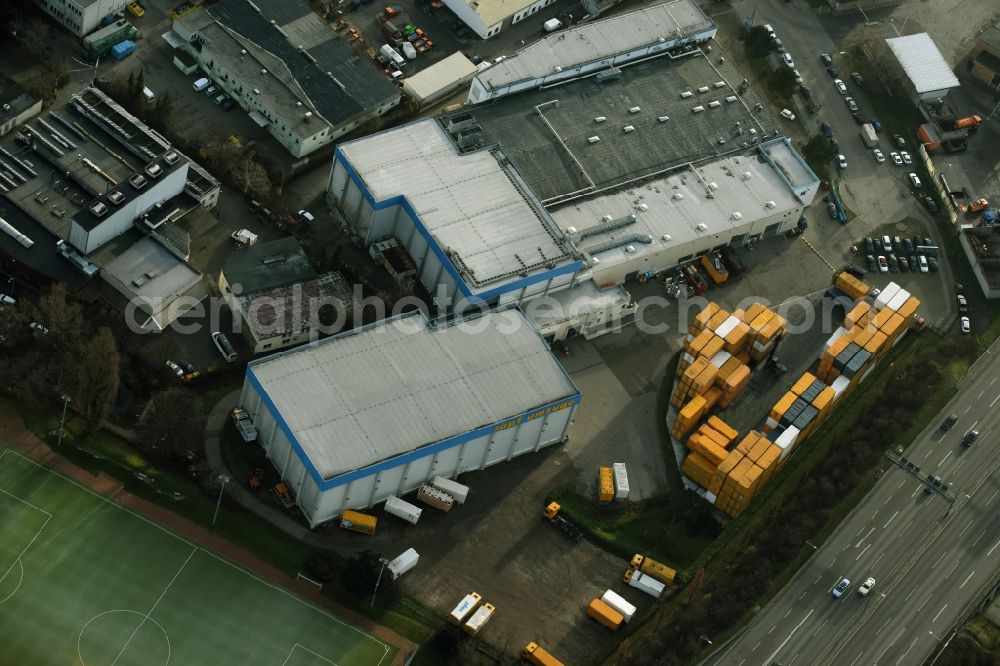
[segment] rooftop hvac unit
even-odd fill
[[[151,164],[146,167],[145,171],[149,176],[153,178],[157,178],[162,175],[163,171],[162,167],[157,164]]]
[[[699,105],[700,106],[693,107],[692,111],[695,113],[699,113],[704,111],[705,109],[704,107]]]
[[[747,171],[742,174],[742,178],[744,181],[748,181],[752,179],[753,176],[752,176],[751,172]]]
[[[266,69],[262,68],[260,71],[260,72],[262,75],[266,75],[268,73]]]
[[[247,54],[247,50],[243,49],[241,49],[240,54],[245,56]]]
[[[613,217],[610,215],[605,215],[601,218],[603,222],[609,222],[613,220]]]
[[[715,182],[708,182],[708,187],[713,190],[717,190],[719,187],[717,183]]]
[[[661,240],[665,242],[669,242],[672,238],[670,234],[665,234],[661,236]]]
[[[750,134],[752,135],[756,135],[757,131],[756,129],[752,128],[750,130]]]
[[[711,108],[717,108],[722,105],[720,104],[722,103],[717,100],[712,100],[714,101],[709,102],[708,106]]]
[[[730,95],[732,96],[728,96],[725,98],[727,103],[735,103],[738,99],[738,97],[734,95]]]
[[[726,139],[724,137],[720,137],[718,140],[718,144],[720,145],[724,145],[726,143]]]
[[[304,120],[308,120],[312,116],[312,112],[310,111],[306,111],[303,116]]]
[[[260,93],[259,89],[255,88],[254,87],[253,92],[255,95],[259,95]]]
[[[577,229],[575,227],[571,226],[565,229],[566,233],[571,234],[572,234],[576,233]]]
[[[600,140],[599,136],[594,135],[596,136],[587,137],[589,138],[587,139],[588,143],[593,144],[598,143]]]
[[[684,98],[688,98],[694,95],[692,91],[688,90],[681,93],[681,97]]]
[[[630,114],[635,114],[640,112],[641,111],[641,107],[636,106],[628,109]]]
[[[595,76],[595,80],[597,83],[601,83],[605,81],[618,80],[621,75],[621,70],[613,66],[600,72]]]
[[[738,220],[742,219],[742,215],[741,213],[737,211],[732,214],[732,219],[734,220]]]
[[[112,190],[107,197],[113,204],[117,205],[121,205],[125,198],[121,192],[117,190]]]
[[[129,178],[129,182],[136,190],[140,190],[144,188],[148,182],[145,176],[141,174],[134,174]]]
[[[684,198],[683,194],[682,194],[678,192],[673,194],[672,198],[676,201],[682,200]]]
[[[713,84],[715,88],[721,88],[726,86],[725,82],[723,81],[718,81]]]
[[[626,125],[625,127],[624,125],[623,131],[626,133],[630,133],[634,131],[635,130],[634,126],[630,125]]]
[[[144,273],[144,274],[146,278],[151,280],[158,276],[158,272],[154,270],[151,270]]]
[[[602,123],[606,121],[606,117],[602,116],[599,116],[594,118],[595,123]]]
[[[703,232],[708,230],[708,226],[703,223],[699,223],[696,227],[697,230]]]
[[[648,209],[648,205],[644,203],[640,203],[637,207],[639,211],[647,211]]]
[[[141,278],[137,278],[132,281],[133,286],[137,288],[141,288],[145,283],[144,279],[140,277]]]
[[[100,202],[95,202],[89,209],[94,216],[98,218],[102,218],[107,212],[108,208],[104,203]]]
[[[770,200],[765,203],[765,207],[771,209],[777,208],[776,207],[776,203]]]
[[[179,156],[177,152],[171,151],[164,155],[164,160],[166,163],[171,165],[175,163],[179,160]]]
[[[698,92],[701,93],[705,93],[709,92],[710,88],[707,86],[703,86],[698,88]]]
[[[665,115],[661,116],[657,116],[657,120],[662,123],[668,121],[669,117]]]
[[[634,245],[626,245],[623,250],[627,253],[633,253],[637,250],[636,249]]]

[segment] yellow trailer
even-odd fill
[[[341,514],[340,527],[370,535],[374,535],[376,530],[377,518],[373,516],[350,510],[346,510]]]
[[[631,567],[668,585],[674,585],[677,571],[641,554],[635,554],[631,561]]]
[[[525,661],[536,666],[564,666],[564,664],[535,642],[530,642],[521,650],[521,658]]]

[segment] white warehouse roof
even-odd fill
[[[887,39],[886,41],[918,93],[922,93],[959,87],[960,84],[952,69],[927,33],[920,33],[901,37]]]
[[[301,348],[253,362],[247,368],[276,407],[279,422],[283,420],[319,473],[328,479],[518,415],[522,413],[578,394],[578,390],[543,340],[518,309],[490,312],[452,324],[436,326],[418,312],[379,322]]]
[[[426,119],[343,144],[340,150],[376,200],[385,200],[401,195],[405,196],[425,227],[452,260],[468,284],[477,291],[548,270],[567,261],[569,257],[560,234],[526,184],[514,185],[520,176],[500,162],[505,159],[500,151],[481,150],[461,155],[450,137],[435,119]]]
[[[556,32],[530,44],[513,55],[483,71],[477,78],[487,87],[495,89],[514,82],[539,78],[549,75],[558,68],[568,70],[582,64],[606,58],[656,43],[662,39],[673,40],[704,30],[715,30],[715,25],[702,11],[693,0],[672,0],[672,1]]]
[[[432,96],[464,79],[470,82],[478,67],[460,51],[457,52],[409,77],[403,80],[403,92],[418,101],[422,101]]]

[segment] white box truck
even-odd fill
[[[661,595],[665,588],[664,584],[652,577],[630,568],[625,573],[624,580],[632,587],[639,589],[648,594],[658,599]]]
[[[870,123],[864,123],[861,127],[861,137],[863,141],[868,148],[877,148],[879,145],[879,139],[873,125]]]
[[[552,32],[559,29],[563,27],[562,22],[557,18],[551,18],[553,19],[546,20],[543,25],[544,32]]]
[[[412,524],[417,524],[422,513],[422,509],[395,496],[391,496],[386,500],[384,508],[386,512],[402,519]]]
[[[627,499],[629,492],[629,486],[626,465],[623,463],[613,463],[613,468],[615,491],[615,500],[623,500]]]
[[[485,603],[479,607],[464,626],[463,628],[466,633],[473,636],[478,634],[491,618],[495,611],[495,607],[491,604]]]
[[[393,581],[414,567],[417,563],[419,559],[419,554],[413,548],[409,548],[397,557],[387,564],[387,568],[391,574]]]
[[[469,490],[467,486],[446,478],[439,476],[435,476],[431,482],[431,486],[451,496],[458,504],[463,504],[468,496]]]
[[[623,616],[625,623],[629,622],[636,611],[636,607],[612,590],[608,589],[601,598],[602,601]]]
[[[475,592],[471,592],[463,598],[450,614],[449,619],[453,624],[460,625],[465,621],[478,606],[481,601],[481,595]]]
[[[380,47],[380,52],[383,57],[393,63],[397,67],[401,69],[405,66],[406,60],[394,49],[389,44],[385,44]]]

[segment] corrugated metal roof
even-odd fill
[[[471,82],[473,76],[478,69],[461,51],[457,51],[444,59],[422,70],[414,76],[404,79],[403,91],[418,101],[423,100],[463,79]]]
[[[715,25],[692,0],[674,0],[669,2],[571,28],[553,33],[520,50],[514,55],[487,69],[477,77],[485,85],[494,89],[514,82],[538,78],[552,74],[556,67],[568,70],[583,64],[657,43],[661,39],[672,40],[704,30],[714,29]]]
[[[578,393],[575,385],[519,310],[507,309],[435,329],[420,312],[384,321],[312,345],[251,363],[247,372],[257,378],[316,469],[327,479],[505,419]]]
[[[472,286],[494,286],[501,281],[517,279],[524,267],[550,262],[564,264],[568,253],[556,239],[557,232],[542,216],[541,204],[531,205],[526,185],[521,191],[514,183],[515,174],[501,166],[502,153],[485,150],[460,155],[450,137],[435,120],[429,119],[412,123],[341,145],[340,149],[377,201],[404,195],[425,226],[445,251],[460,259],[460,263],[474,272],[465,279]],[[541,266],[524,271],[529,274],[548,270]]]
[[[888,44],[918,93],[922,93],[959,87],[960,83],[952,71],[952,69],[927,33],[920,33],[902,37],[887,39]]]

